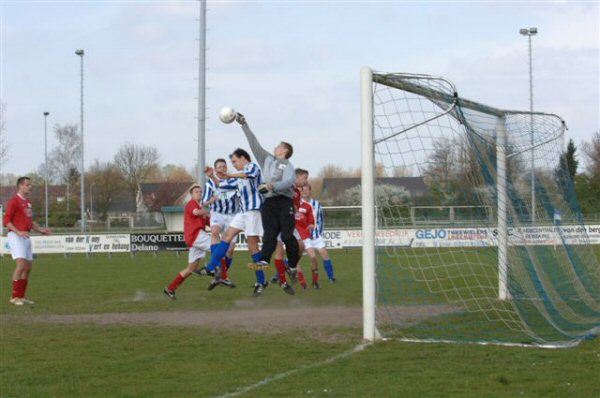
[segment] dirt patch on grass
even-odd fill
[[[337,339],[334,335],[339,328],[356,328],[362,325],[362,308],[342,306],[312,307],[297,306],[289,308],[257,308],[252,306],[253,302],[240,301],[235,303],[239,309],[204,311],[176,311],[121,313],[82,314],[66,315],[41,315],[25,317],[27,321],[58,324],[134,325],[183,326],[193,326],[205,328],[267,334],[279,334],[297,330],[307,333],[320,340]],[[402,327],[413,326],[432,317],[458,312],[460,308],[442,305],[431,306],[399,306],[383,307],[379,309],[379,322],[388,326],[392,323]]]
[[[130,325],[193,326],[215,329],[230,329],[241,331],[278,334],[298,329],[320,329],[344,327],[354,327],[362,325],[362,309],[358,307],[319,307],[303,308],[295,308],[241,309],[222,311],[179,311],[124,313],[80,314],[72,315],[42,315],[26,317],[28,321],[48,323],[67,324]]]

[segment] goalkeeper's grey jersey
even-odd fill
[[[242,127],[250,146],[258,164],[262,166],[262,172],[263,182],[273,184],[273,190],[264,195],[267,198],[278,196],[285,196],[293,199],[293,186],[295,182],[295,169],[291,162],[287,159],[277,159],[262,147],[246,123]]]

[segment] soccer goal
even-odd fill
[[[363,282],[364,339],[387,337],[419,341],[437,341],[566,346],[596,335],[600,330],[600,267],[580,211],[563,153],[565,123],[558,115],[504,110],[462,98],[453,84],[442,78],[423,75],[374,72],[365,66],[361,71]],[[395,201],[378,202],[375,194],[374,168],[382,164],[390,174],[396,169],[410,170],[412,177],[421,177],[427,189],[423,193]],[[477,225],[459,228],[440,224],[439,229],[424,230],[414,223],[410,208],[431,209],[467,208],[485,210],[484,217],[476,217]],[[376,246],[375,234],[378,228],[396,228],[410,237],[393,246]]]

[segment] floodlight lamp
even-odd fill
[[[519,29],[521,30],[519,31],[521,35],[527,35],[529,34],[529,30],[524,28],[523,29]]]
[[[532,35],[534,35],[538,33],[538,32],[536,27],[532,27],[529,29],[529,33]]]
[[[49,114],[49,112],[44,112],[43,114],[44,116],[48,116]]]
[[[75,52],[76,55],[83,56],[84,54],[84,50],[82,49],[77,49]]]

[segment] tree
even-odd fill
[[[54,132],[57,143],[56,147],[52,149],[48,157],[48,176],[49,182],[54,181],[67,185],[66,210],[69,214],[71,201],[70,194],[72,186],[77,184],[80,174],[82,147],[81,136],[78,131],[78,126],[75,124],[69,124],[62,126],[57,123],[54,127]],[[42,165],[39,169],[41,175],[45,175],[46,171]]]
[[[567,148],[566,152],[564,154],[565,164],[567,168],[570,177],[573,181],[576,175],[579,162],[576,158],[576,151],[577,149],[572,139],[570,139]]]
[[[578,175],[576,179],[576,192],[584,214],[600,212],[600,130],[593,135],[591,142],[583,142],[582,149],[586,163],[585,173]]]
[[[566,198],[574,194],[573,189],[579,161],[576,158],[576,148],[572,139],[570,138],[566,151],[560,155],[559,163],[554,172],[554,179],[556,184],[560,189],[562,193]]]
[[[57,123],[54,127],[54,132],[57,143],[56,147],[52,149],[48,157],[48,174],[50,179],[60,183],[69,183],[73,181],[75,174],[80,174],[81,158],[82,147],[81,142],[81,136],[78,132],[78,126],[74,124],[69,124],[62,126]],[[46,175],[42,166],[40,171],[44,172],[39,174]]]
[[[375,199],[377,206],[386,207],[399,206],[405,204],[410,197],[410,195],[404,188],[387,184],[375,185]],[[361,205],[362,189],[360,185],[358,185],[346,190],[337,196],[337,204],[344,206],[357,206]]]
[[[161,177],[161,181],[174,182],[188,182],[193,181],[196,179],[181,165],[167,164],[161,168],[160,173]]]
[[[593,135],[591,142],[582,144],[582,150],[586,158],[587,162],[586,172],[592,177],[596,176],[600,176],[600,130]]]
[[[424,178],[426,183],[430,188],[433,195],[442,204],[449,203],[453,201],[455,193],[451,188],[452,182],[457,173],[457,155],[454,150],[455,146],[451,139],[441,139],[433,142],[433,152],[427,160],[427,167],[424,174]]]
[[[155,147],[148,147],[131,143],[126,143],[121,146],[114,157],[115,164],[125,178],[127,186],[130,190],[132,198],[135,202],[138,189],[141,183],[145,182],[149,175],[154,172],[159,168],[160,157],[158,151]]]
[[[88,173],[86,179],[92,188],[92,192],[93,196],[89,195],[90,202],[93,199],[93,211],[98,214],[100,219],[106,219],[106,217],[113,199],[118,192],[126,186],[124,178],[117,166],[111,162],[101,162],[96,159],[90,168]]]

